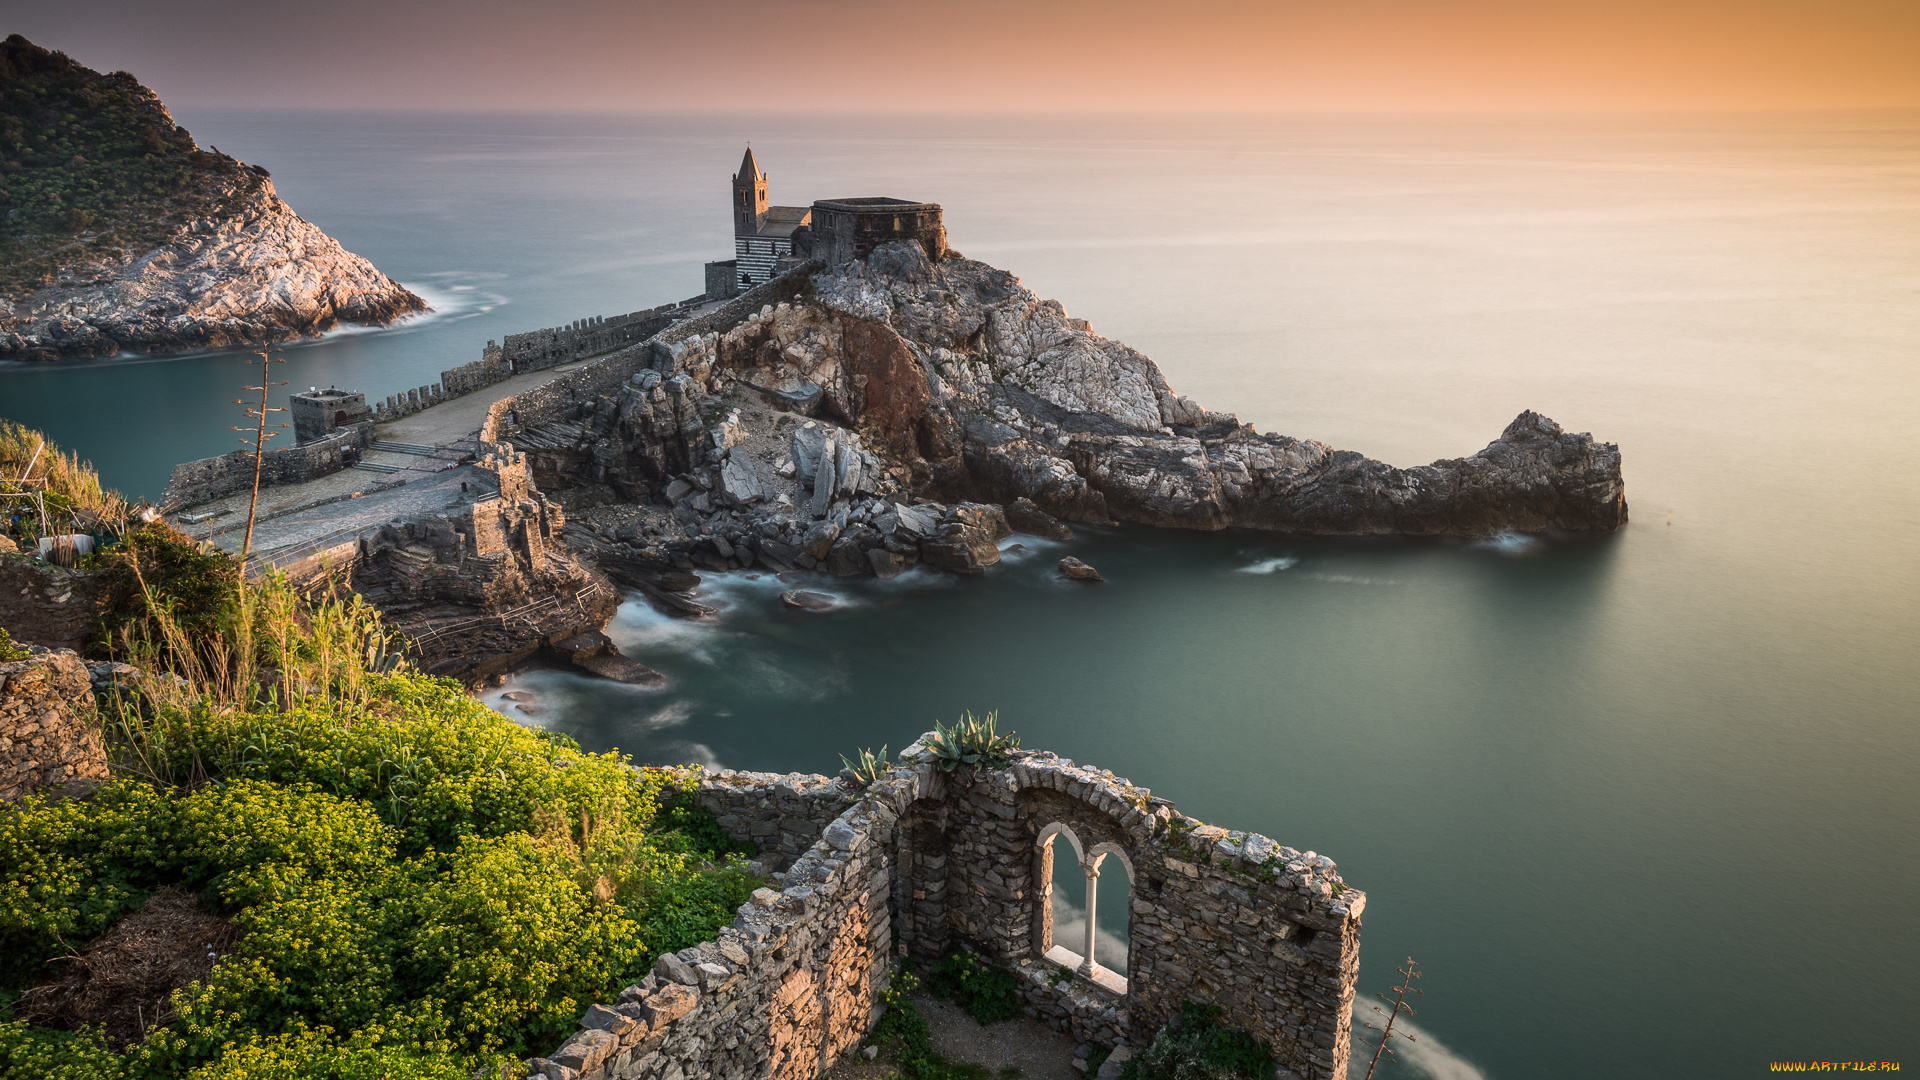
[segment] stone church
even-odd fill
[[[770,205],[768,179],[749,146],[731,182],[731,210],[735,242],[734,259],[706,264],[706,295],[717,300],[764,283],[810,258],[832,265],[862,257],[876,245],[894,239],[920,242],[935,261],[948,255],[940,205],[885,197],[867,197],[817,201],[808,207]]]

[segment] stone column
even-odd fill
[[[1092,979],[1097,966],[1095,959],[1095,947],[1097,931],[1097,886],[1100,858],[1081,863],[1086,876],[1086,927],[1084,943],[1083,962],[1079,972]]]

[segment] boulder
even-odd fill
[[[864,553],[853,536],[842,536],[831,547],[824,561],[826,571],[838,577],[856,576],[868,573],[871,567]]]
[[[1015,532],[1057,540],[1070,540],[1074,537],[1071,529],[1056,518],[1044,512],[1029,499],[1023,496],[1005,507],[1004,514],[1009,527]]]
[[[801,545],[801,553],[817,561],[825,558],[840,533],[840,526],[829,520],[816,523],[804,534]]]
[[[766,491],[758,469],[752,461],[741,456],[731,454],[721,468],[719,479],[719,491],[728,504],[737,507],[764,499]]]
[[[1059,560],[1058,569],[1062,575],[1072,580],[1089,581],[1103,581],[1102,575],[1095,568],[1074,557],[1069,556]]]

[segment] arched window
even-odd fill
[[[1119,920],[1107,920],[1124,928],[1127,920],[1133,871],[1126,853],[1116,845],[1105,842],[1087,850],[1068,826],[1057,822],[1042,828],[1037,841],[1036,894],[1044,905],[1037,928],[1039,950],[1046,959],[1070,969],[1117,993],[1127,993],[1127,940],[1124,929],[1117,935],[1100,929],[1102,894],[1111,902],[1117,900]],[[1119,881],[1101,887],[1103,866],[1122,870]],[[1056,860],[1056,853],[1070,854],[1072,861]]]

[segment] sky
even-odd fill
[[[333,0],[324,4],[261,0],[0,0],[0,33],[19,33],[100,70],[128,69],[173,105],[608,112],[683,111],[1001,111],[1675,110],[1920,107],[1920,0],[820,0],[542,0]]]

